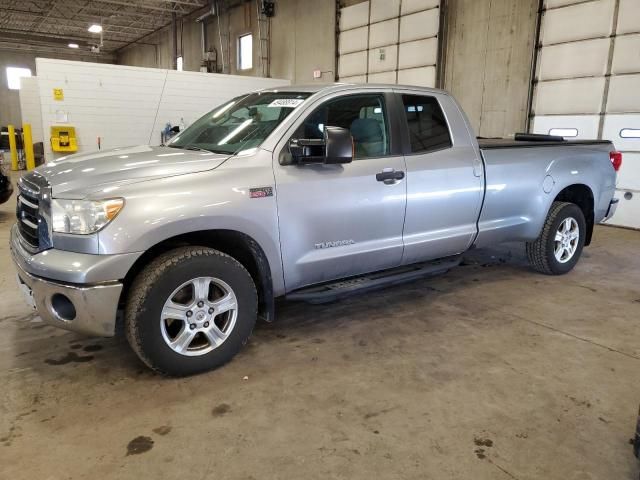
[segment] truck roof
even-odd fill
[[[444,90],[426,87],[406,85],[369,83],[365,84],[347,83],[320,83],[314,84],[292,85],[259,90],[265,92],[303,92],[316,93],[322,91],[332,92],[352,90],[357,88],[378,89],[398,88],[405,89],[417,90],[434,93],[447,94]]]

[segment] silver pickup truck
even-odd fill
[[[204,115],[164,147],[141,146],[66,157],[50,162],[19,179],[16,223],[11,234],[11,250],[21,286],[44,321],[62,328],[97,336],[114,336],[118,312],[123,312],[124,328],[132,348],[149,367],[169,375],[186,375],[214,368],[230,360],[248,340],[257,318],[273,321],[275,297],[321,303],[353,293],[443,272],[458,264],[465,251],[507,241],[525,241],[532,268],[548,275],[570,272],[591,240],[594,224],[613,215],[617,201],[613,197],[621,157],[607,141],[566,141],[555,137],[524,135],[511,140],[477,140],[461,108],[449,94],[440,90],[392,85],[337,85],[270,89],[238,97]]]

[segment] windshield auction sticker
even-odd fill
[[[295,108],[304,102],[304,99],[276,99],[267,106],[270,107],[291,108]]]

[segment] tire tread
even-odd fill
[[[547,247],[549,235],[555,235],[552,226],[561,210],[572,203],[555,201],[553,202],[540,235],[535,241],[526,243],[526,252],[530,265],[537,271],[544,274],[551,275],[555,274],[548,260]]]
[[[255,287],[252,277],[243,265],[232,257],[213,248],[191,246],[173,249],[160,255],[140,271],[132,283],[125,307],[125,333],[129,344],[136,354],[149,368],[158,373],[165,375],[170,374],[155,365],[145,353],[142,344],[138,322],[147,296],[153,286],[167,270],[179,264],[181,261],[195,257],[208,256],[217,256],[232,262],[245,273]]]

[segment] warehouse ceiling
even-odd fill
[[[207,5],[207,0],[13,0],[0,0],[0,47],[19,49],[63,49],[68,54],[87,54],[94,47],[101,44],[101,35],[89,32],[88,28],[93,24],[103,25],[102,44],[99,54],[108,55],[170,23],[174,12],[179,18]],[[68,47],[68,43],[75,43],[80,47],[74,50]]]

